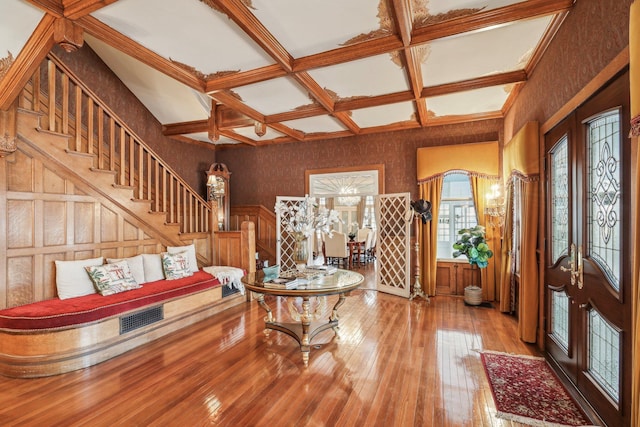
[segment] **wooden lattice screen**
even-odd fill
[[[277,238],[276,247],[276,263],[280,265],[280,271],[284,271],[296,268],[295,261],[293,258],[295,239],[286,229],[283,224],[287,222],[290,218],[277,215],[276,218],[276,233]],[[295,206],[300,204],[306,199],[303,197],[276,196],[276,203],[282,202],[288,207]]]
[[[377,287],[380,291],[408,298],[410,294],[410,228],[412,217],[412,213],[410,209],[410,193],[391,194],[379,195],[376,200],[376,209],[378,233],[376,253],[377,263]]]

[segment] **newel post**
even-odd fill
[[[16,140],[17,136],[17,99],[10,107],[8,110],[0,110],[0,157],[4,157],[15,152],[17,148],[17,144]]]
[[[244,221],[241,225],[241,259],[242,267],[246,272],[247,274],[256,273],[256,268],[255,255],[256,251],[255,236],[255,224],[250,221]]]

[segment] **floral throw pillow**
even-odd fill
[[[193,272],[191,269],[187,252],[171,253],[164,252],[161,254],[162,258],[162,264],[166,280],[174,280],[186,277],[192,276]]]
[[[142,287],[135,280],[130,270],[128,263],[124,260],[119,262],[97,266],[89,266],[85,267],[86,270],[98,291],[101,295],[106,296]]]

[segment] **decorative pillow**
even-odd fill
[[[165,279],[162,263],[162,260],[160,254],[142,254],[145,280],[147,282],[152,282]]]
[[[182,278],[192,276],[193,272],[190,267],[189,260],[187,252],[173,253],[175,254],[164,252],[162,255],[162,263],[166,280],[173,280]]]
[[[167,253],[173,254],[187,251],[186,252],[189,260],[191,271],[195,273],[199,271],[197,261],[196,253],[194,244],[189,245],[176,247],[170,247],[172,246],[167,247]]]
[[[123,260],[119,262],[97,266],[87,266],[85,268],[91,279],[101,295],[106,296],[122,292],[129,290],[136,289],[141,287],[135,280],[130,270],[127,262]]]
[[[136,255],[136,256],[120,259],[115,259],[107,258],[106,262],[110,264],[115,263],[122,261],[126,261],[128,265],[132,275],[136,282],[141,285],[147,282],[145,279],[144,270],[144,264],[142,255]]]
[[[56,269],[56,286],[59,299],[65,299],[92,294],[97,292],[91,280],[87,274],[84,267],[89,266],[102,265],[104,260],[102,257],[72,261],[55,261]]]

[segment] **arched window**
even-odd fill
[[[443,182],[441,204],[440,202],[438,221],[438,234],[437,259],[452,259],[454,250],[452,245],[458,240],[458,230],[465,228],[469,228],[477,225],[477,216],[472,193],[469,177],[467,173],[460,171],[447,173],[444,177]],[[458,258],[463,259],[464,255]]]

